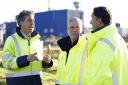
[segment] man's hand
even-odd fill
[[[51,56],[47,55],[46,54],[43,58],[43,61],[47,63],[50,63],[51,61]]]
[[[36,57],[37,53],[35,53],[33,54],[28,55],[27,60],[31,62],[37,60],[38,60],[37,55]]]

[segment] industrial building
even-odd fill
[[[67,35],[67,32],[68,20],[73,17],[77,17],[81,18],[84,23],[84,15],[83,11],[73,10],[69,10],[66,9],[62,10],[52,10],[43,12],[39,12],[35,14],[35,30],[38,31],[41,36],[46,42],[51,42],[49,41],[47,40],[51,40],[52,43],[53,42],[55,41],[50,39],[51,35],[53,40],[54,38],[52,37],[63,37]],[[4,40],[2,41],[0,41],[0,45],[1,44],[5,41],[7,37],[14,33],[16,31],[15,27],[16,29],[16,22],[6,22],[3,27],[0,31],[3,30],[5,31],[3,37],[0,37],[1,38],[0,40]]]

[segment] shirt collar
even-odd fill
[[[90,32],[92,32],[93,33],[98,31],[109,25],[110,24],[106,25],[105,25],[101,27],[97,28]]]
[[[24,37],[25,38],[28,40],[30,39],[30,37],[21,31],[20,31]]]

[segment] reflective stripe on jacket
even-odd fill
[[[125,42],[121,36],[120,36],[115,28],[110,25],[109,25],[98,31],[93,33],[88,33],[87,36],[86,34],[89,45],[87,56],[85,64],[85,67],[82,79],[82,85],[128,85],[128,69],[127,71],[128,65],[128,56],[127,47]]]
[[[74,85],[78,84],[78,81],[80,70],[81,61],[82,57],[86,42],[86,40],[85,36],[80,36],[78,41],[76,45],[70,49],[68,56],[67,62],[66,63],[66,58],[67,54],[66,51],[63,51],[61,50],[59,57],[57,70],[56,77],[56,84],[63,85]]]
[[[35,75],[39,75],[41,70],[42,70],[42,61],[38,61],[28,62],[27,60],[27,56],[30,54],[39,53],[37,54],[42,54],[43,57],[43,43],[40,39],[40,36],[38,35],[35,36],[30,38],[30,40],[28,40],[25,38],[23,38],[16,33],[8,37],[5,43],[3,51],[3,55],[2,62],[3,66],[7,69],[8,73],[7,71],[6,77],[19,77],[24,76]]]

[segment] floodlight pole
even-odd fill
[[[48,0],[48,11],[50,11],[50,0]]]

